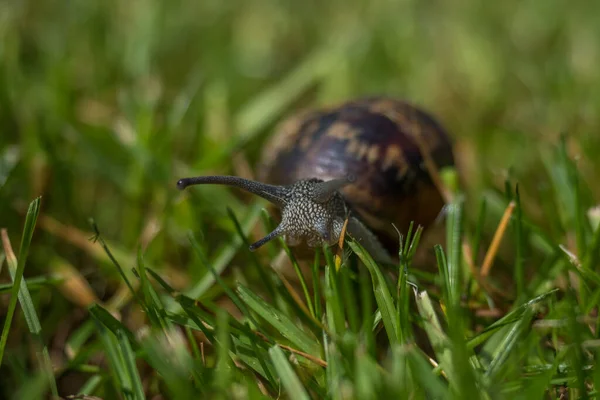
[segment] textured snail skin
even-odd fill
[[[339,190],[355,180],[353,176],[325,181],[315,178],[300,180],[288,185],[273,185],[234,176],[199,176],[179,179],[177,186],[181,191],[192,185],[225,185],[235,187],[257,195],[269,201],[279,209],[281,220],[278,226],[271,232],[250,246],[250,250],[254,251],[268,242],[278,237],[282,236],[288,245],[298,248],[314,248],[336,243],[340,238],[345,221],[348,220],[347,232],[362,243],[370,254],[378,261],[391,262],[392,258],[371,231],[359,221],[356,217],[348,208]]]
[[[402,232],[406,232],[411,221],[426,228],[432,224],[444,207],[444,199],[434,184],[426,168],[423,153],[429,155],[438,168],[455,165],[450,137],[442,126],[428,113],[406,102],[388,97],[371,97],[351,101],[328,108],[301,112],[282,122],[264,148],[258,174],[258,181],[275,185],[287,185],[304,179],[315,178],[327,180],[350,175],[356,176],[355,182],[343,187],[340,191],[348,206],[379,239],[391,254],[397,254],[398,235],[392,223]]]

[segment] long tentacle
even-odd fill
[[[191,185],[204,184],[215,184],[226,185],[240,188],[263,198],[280,207],[283,207],[286,203],[285,199],[287,194],[288,189],[286,187],[266,184],[259,182],[234,176],[199,176],[180,179],[177,183],[177,187],[182,190]]]

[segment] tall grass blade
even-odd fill
[[[25,222],[18,259],[15,258],[6,230],[1,230],[2,241],[10,275],[13,282],[9,304],[0,342],[0,366],[2,361],[10,328],[18,299],[21,305],[27,325],[39,349],[36,350],[42,373],[54,397],[58,399],[58,391],[53,369],[47,346],[43,341],[41,325],[25,280],[23,280],[24,269],[40,208],[41,196],[30,203]]]
[[[228,318],[228,314],[223,310],[218,310],[217,315],[217,323],[216,328],[217,334],[216,339],[217,337],[217,358],[215,370],[214,385],[218,392],[225,394],[227,393],[232,379],[232,367],[230,364],[230,358],[229,354],[230,348],[230,340]]]
[[[204,386],[198,387],[193,384],[200,380],[195,376],[203,369],[197,368],[184,343],[181,336],[174,332],[170,332],[171,340],[167,340],[165,336],[161,334],[149,337],[144,340],[142,344],[147,360],[150,365],[160,376],[165,388],[165,394],[169,394],[171,399],[183,399],[202,398],[210,388]]]
[[[529,326],[533,313],[532,308],[527,308],[514,325],[508,331],[506,335],[498,345],[496,353],[489,366],[486,375],[490,382],[497,382],[501,380],[501,373],[504,367],[506,367],[506,363],[509,358],[509,356],[517,352],[519,343],[525,331]]]
[[[448,307],[456,307],[459,301],[462,288],[462,249],[463,203],[459,200],[452,204],[448,205],[447,212],[447,245],[448,249],[447,266],[447,289],[449,297],[448,300],[449,302]]]
[[[1,366],[8,336],[19,296],[25,265],[39,212],[41,198],[39,197],[30,203],[25,222],[18,259],[16,260],[17,265],[14,271],[13,285],[0,341],[0,364]],[[26,314],[27,324],[33,324],[32,329],[38,333],[41,329],[38,321],[36,325],[37,318]],[[8,236],[4,229],[2,238],[6,256],[8,256],[7,245]],[[23,312],[29,313],[31,310],[28,306]]]
[[[282,336],[298,347],[298,349],[309,354],[315,355],[319,354],[318,348],[319,348],[318,342],[302,330],[287,316],[267,303],[262,299],[240,283],[237,288],[237,292],[244,303],[266,321],[280,332]]]
[[[346,319],[345,310],[343,306],[343,299],[341,291],[339,287],[339,275],[336,270],[333,255],[328,247],[324,246],[323,249],[326,262],[324,275],[325,274],[324,292],[325,298],[325,315],[328,329],[333,336],[341,335],[345,330],[345,323]]]
[[[275,345],[269,349],[269,355],[276,371],[286,392],[290,399],[299,400],[309,400],[310,398],[298,376],[297,376],[285,355],[279,346]]]
[[[119,348],[115,335],[109,330],[107,328],[100,319],[94,318],[96,325],[104,350],[109,362],[111,375],[116,387],[126,400],[133,399],[132,394],[132,389],[128,371]]]
[[[144,400],[145,398],[144,392],[138,370],[136,364],[136,358],[134,354],[130,343],[127,336],[122,329],[117,332],[117,339],[122,356],[123,362],[125,364],[126,370],[129,376],[129,380],[132,386],[132,397],[137,400]]]
[[[515,189],[516,213],[516,219],[514,220],[515,226],[515,236],[516,246],[514,279],[516,284],[517,298],[523,301],[527,293],[525,293],[526,287],[525,282],[524,261],[525,241],[522,218],[523,212],[521,204],[521,198],[518,184]]]
[[[397,311],[386,280],[378,266],[371,256],[367,253],[361,245],[354,241],[350,241],[348,244],[369,270],[373,284],[373,290],[377,304],[381,313],[386,332],[391,344],[399,343],[400,338],[398,335],[399,330],[397,324]]]
[[[452,358],[451,344],[449,339],[445,333],[436,313],[432,302],[429,295],[425,290],[417,294],[416,302],[419,313],[422,317],[424,328],[431,344],[436,355],[439,366],[444,371],[444,375],[449,382],[454,382],[456,378]]]

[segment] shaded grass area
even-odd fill
[[[600,378],[597,368],[600,236],[598,202],[600,78],[597,16],[600,5],[590,2],[389,2],[216,2],[138,0],[133,2],[24,2],[0,4],[0,228],[6,228],[0,253],[2,319],[0,385],[4,398],[36,398],[55,392],[62,396],[84,393],[105,398],[188,398],[203,395],[227,398],[376,398],[392,394],[398,397],[487,398],[594,397]],[[417,228],[402,233],[401,263],[391,268],[378,265],[349,238],[340,264],[334,249],[323,249],[308,270],[306,288],[296,288],[272,266],[284,244],[276,241],[254,255],[246,246],[272,224],[263,203],[218,186],[181,193],[174,187],[178,177],[216,172],[251,177],[263,143],[284,116],[297,109],[375,93],[404,97],[429,109],[449,128],[456,143],[459,180],[440,236],[428,242]],[[415,265],[417,249],[430,257]]]

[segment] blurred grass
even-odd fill
[[[16,249],[20,244],[28,205],[41,195],[40,212],[22,282],[30,288],[31,305],[40,321],[39,339],[48,348],[60,394],[93,393],[109,398],[161,392],[176,399],[213,391],[224,397],[288,396],[377,398],[381,393],[458,395],[471,387],[492,397],[569,393],[576,397],[598,391],[595,363],[598,334],[600,231],[597,220],[600,137],[599,3],[579,1],[393,1],[351,2],[195,1],[67,2],[43,0],[0,3],[0,222]],[[256,258],[242,243],[251,235],[263,204],[219,187],[181,193],[174,186],[181,175],[213,173],[251,174],[265,140],[280,119],[301,107],[332,103],[365,94],[387,94],[409,99],[433,112],[454,135],[460,176],[459,201],[450,208],[447,236],[419,244],[422,250],[439,256],[428,263],[437,274],[418,270],[406,259],[400,263],[404,278],[394,282],[353,243],[348,245],[369,267],[354,274],[351,256],[337,274],[331,254],[319,254],[326,278],[312,286],[323,298],[291,292],[269,266],[280,245],[275,242]],[[17,306],[0,370],[0,385],[4,398],[43,391],[47,383],[41,364],[29,353],[32,340],[23,310]],[[484,281],[476,275],[509,202],[515,201],[514,212],[494,258],[491,276]],[[88,241],[94,234],[88,220],[92,217],[136,295],[99,245]],[[3,326],[10,320],[12,277],[1,268]],[[425,329],[434,351],[413,344],[412,323]],[[515,316],[505,327],[491,328],[504,315]],[[222,300],[234,296],[244,311]],[[421,320],[435,310],[439,322]],[[348,305],[353,293],[361,293],[358,304]],[[534,301],[557,287],[561,291]],[[218,281],[212,272],[226,272]],[[93,368],[107,365],[108,373]]]

